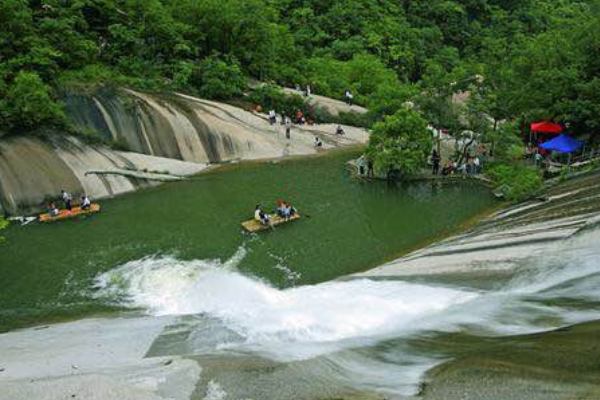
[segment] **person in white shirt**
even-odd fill
[[[351,91],[350,90],[346,90],[345,95],[346,101],[349,106],[352,106],[353,104],[353,95]]]
[[[268,215],[263,212],[260,206],[261,205],[257,205],[255,209],[255,211],[254,218],[263,225],[267,225],[270,223],[270,219]]]
[[[65,208],[66,209],[70,211],[72,208],[72,203],[71,205],[72,200],[72,196],[67,192],[65,190],[61,190],[63,202],[64,202]]]
[[[84,210],[89,210],[91,207],[91,201],[87,195],[83,196],[82,195],[82,200],[81,209]]]

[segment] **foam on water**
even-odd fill
[[[227,327],[243,337],[247,346],[271,349],[280,355],[285,352],[292,359],[314,356],[315,349],[298,348],[296,354],[288,344],[311,344],[340,343],[336,348],[344,347],[344,342],[361,338],[382,337],[396,332],[412,330],[419,326],[420,321],[430,319],[454,306],[478,297],[478,293],[440,287],[433,287],[397,281],[375,281],[369,280],[337,281],[282,290],[276,289],[260,279],[243,275],[233,268],[237,261],[230,261],[224,265],[218,261],[181,261],[168,256],[134,261],[97,278],[95,285],[101,289],[95,295],[107,298],[120,299],[122,305],[145,309],[154,316],[170,315],[203,314],[223,321]],[[239,260],[241,256],[239,250],[232,260]]]
[[[235,268],[246,253],[242,246],[229,261],[209,260],[182,261],[172,257],[152,257],[130,262],[97,278],[95,296],[134,308],[140,308],[155,316],[194,314],[218,321],[221,328],[234,333],[219,343],[212,343],[216,351],[231,351],[254,352],[278,361],[308,360],[323,355],[333,367],[329,374],[337,380],[356,387],[393,393],[415,394],[422,373],[442,360],[439,355],[423,354],[413,350],[406,339],[437,332],[458,331],[473,335],[498,336],[538,332],[552,329],[566,325],[600,318],[596,305],[600,298],[597,289],[600,285],[600,265],[597,246],[600,235],[597,231],[587,233],[557,246],[519,266],[510,282],[503,287],[485,292],[457,286],[451,287],[394,280],[375,280],[363,279],[329,282],[280,290],[257,278],[242,274]],[[386,347],[385,356],[375,349],[379,343],[394,343],[393,350]]]

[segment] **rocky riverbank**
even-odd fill
[[[98,91],[94,93],[65,93],[65,101],[70,118],[83,130],[90,130],[110,141],[121,143],[131,151],[116,151],[105,146],[90,145],[72,137],[58,135],[52,138],[15,138],[0,141],[0,212],[13,215],[37,212],[44,204],[65,189],[77,195],[85,193],[95,199],[110,197],[169,180],[169,176],[187,176],[201,172],[210,165],[242,160],[255,160],[314,154],[319,150],[314,146],[315,136],[321,137],[324,150],[365,143],[369,134],[361,128],[345,127],[346,136],[335,135],[335,125],[318,125],[294,127],[290,141],[285,138],[284,126],[269,124],[264,117],[229,105],[200,99],[178,93],[152,94],[123,89]]]

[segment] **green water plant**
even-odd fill
[[[542,188],[543,184],[542,176],[539,170],[535,168],[517,164],[498,164],[490,167],[487,171],[487,176],[493,180],[495,189],[501,188],[505,198],[510,201],[521,201],[536,194]]]

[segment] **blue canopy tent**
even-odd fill
[[[570,154],[582,148],[584,144],[580,141],[573,138],[565,134],[559,136],[542,144],[540,147],[545,150],[549,151],[553,151],[561,153],[566,153]]]
[[[550,151],[561,153],[569,154],[568,161],[569,168],[571,164],[571,155],[583,147],[584,143],[569,136],[565,134],[561,134],[561,135],[553,139],[542,144],[540,147],[545,150]]]

